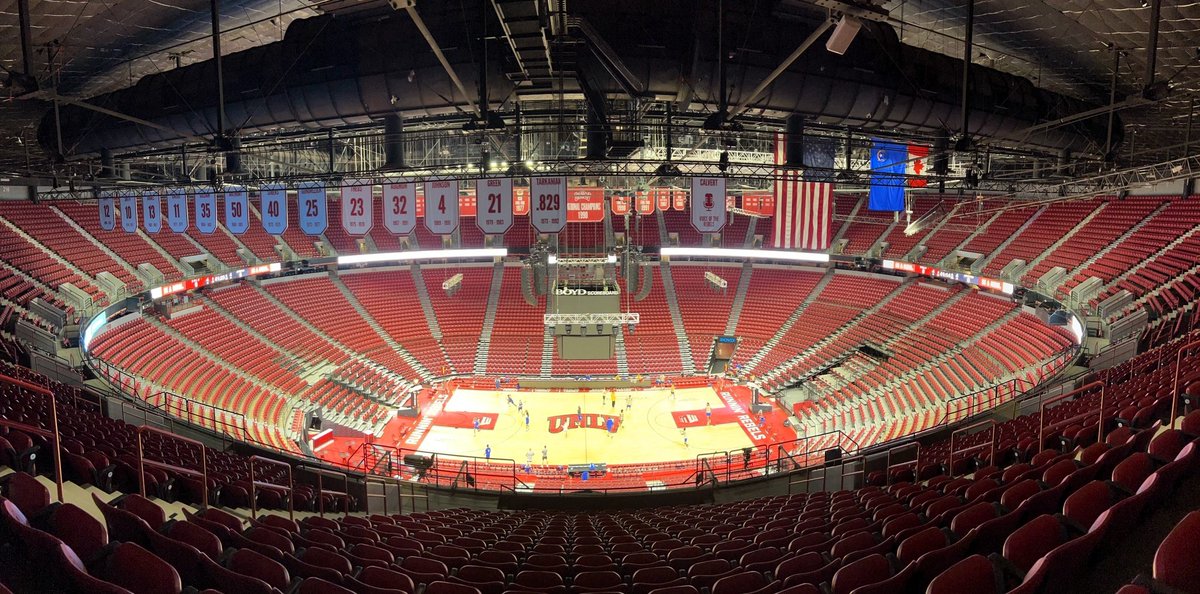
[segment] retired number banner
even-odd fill
[[[562,231],[565,227],[567,220],[566,177],[532,177],[530,190],[531,222],[534,228],[541,233],[556,233]]]
[[[479,180],[476,187],[476,194],[478,201],[477,207],[476,222],[481,231],[487,234],[497,235],[506,233],[511,227],[513,222],[513,187],[511,178],[490,178]]]
[[[457,180],[440,180],[436,181],[425,181],[424,186],[424,193],[426,205],[425,212],[425,226],[430,232],[441,235],[451,234],[457,229],[459,222],[459,197]]]
[[[341,218],[342,226],[346,233],[353,236],[362,236],[367,234],[373,226],[373,217],[374,209],[373,204],[372,185],[361,181],[344,182],[341,188]]]
[[[383,207],[385,228],[390,232],[397,235],[406,235],[412,232],[416,225],[416,183],[396,183],[383,185],[384,202]]]
[[[260,213],[264,230],[271,235],[282,235],[288,227],[288,203],[285,186],[276,184],[264,186],[260,191]]]
[[[115,229],[116,225],[116,217],[114,199],[111,193],[104,193],[98,201],[99,217],[99,223],[102,229],[106,231],[111,231]]]
[[[162,230],[162,220],[161,197],[156,191],[148,191],[143,196],[143,217],[145,230],[149,233],[157,234]]]
[[[201,189],[194,196],[194,202],[196,226],[201,233],[208,234],[214,233],[216,229],[216,204],[215,193],[210,189]]]
[[[189,217],[185,190],[181,188],[175,188],[167,190],[166,202],[168,227],[175,233],[183,233],[187,231],[189,224]]]

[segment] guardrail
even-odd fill
[[[53,457],[55,468],[56,495],[59,502],[64,502],[62,463],[62,453],[58,420],[58,413],[57,396],[54,392],[43,387],[4,375],[0,375],[0,381],[18,386],[22,388],[49,398],[51,409],[51,428],[47,430],[39,427],[5,419],[0,419],[0,426],[11,428],[30,433],[46,439],[53,445],[54,451]]]
[[[1104,408],[1107,383],[1100,381],[1094,381],[1085,385],[1070,391],[1042,401],[1039,407],[1039,436],[1038,449],[1045,447],[1045,435],[1047,427],[1045,423],[1045,412],[1048,405],[1054,403],[1065,400],[1079,394],[1090,391],[1098,387],[1100,391],[1100,405],[1098,410],[1097,433],[1098,442],[1104,442]],[[1053,424],[1051,428],[1057,428],[1091,416],[1096,413],[1086,412],[1066,419],[1061,420]]]
[[[325,510],[324,499],[324,495],[328,494],[336,496],[342,496],[343,506],[343,514],[349,515],[349,476],[345,473],[330,469],[314,466],[299,465],[294,468],[298,471],[303,471],[312,472],[317,475],[317,486],[318,512],[320,517],[324,517]],[[334,491],[324,489],[323,476],[341,476],[343,483],[343,491]]]
[[[956,454],[969,452],[986,447],[990,447],[990,456],[989,460],[993,463],[995,463],[997,422],[993,419],[987,419],[956,429],[951,433],[950,442],[949,465],[949,476],[954,479],[955,456]],[[989,438],[987,444],[979,444],[975,446],[969,446],[959,451],[955,445],[955,439],[959,435],[984,426],[988,426]]]
[[[261,456],[255,455],[250,457],[250,489],[249,494],[251,506],[251,518],[257,518],[257,489],[261,487],[271,489],[279,489],[281,485],[257,481],[255,470],[256,463],[285,468],[287,472],[287,489],[286,498],[288,502],[288,519],[294,519],[293,476],[291,465],[284,462],[270,459]]]
[[[1184,352],[1193,347],[1200,346],[1200,340],[1193,340],[1180,346],[1176,353],[1176,360],[1171,394],[1172,398],[1171,413],[1172,425],[1178,414],[1178,407],[1180,399],[1179,386],[1179,381],[1181,373],[1181,369],[1182,359]]]
[[[137,429],[137,449],[140,495],[146,497],[145,469],[147,465],[182,474],[199,477],[202,484],[201,493],[202,507],[208,507],[208,494],[209,488],[207,468],[207,448],[199,441],[183,437],[173,433],[149,426],[142,426]],[[190,468],[177,466],[161,461],[148,460],[145,458],[144,437],[146,433],[152,433],[194,445],[200,449],[201,468],[199,472]]]

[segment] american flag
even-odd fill
[[[774,185],[776,209],[774,217],[774,243],[776,248],[824,251],[830,247],[835,232],[832,225],[834,204],[830,170],[833,166],[833,143],[806,142],[804,160],[806,166],[823,168],[827,171],[815,171],[806,175],[799,170],[780,169]],[[785,135],[776,133],[775,144],[775,165],[785,165]]]

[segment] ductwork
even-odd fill
[[[399,112],[407,119],[463,113],[468,101],[454,88],[406,16],[397,12],[381,19],[353,21],[324,16],[293,22],[282,41],[227,56],[224,62],[226,109],[228,124],[243,136],[274,131],[363,125]],[[865,28],[843,57],[815,48],[807,53],[751,106],[750,114],[781,119],[798,113],[817,123],[930,134],[958,131],[961,61],[901,44],[891,27],[875,25]],[[648,95],[673,98],[684,84],[694,90],[692,109],[711,109],[719,98],[716,44],[703,45],[694,65],[693,31],[672,13],[675,5],[664,1],[655,13],[639,13],[639,27],[629,27],[628,15],[596,5],[583,13],[590,25],[589,35],[605,39]],[[1097,107],[1034,87],[1029,81],[978,65],[973,69],[971,135],[976,138],[996,138],[1049,149],[1086,153],[1105,143],[1105,118],[1098,118],[1024,136],[1027,127]],[[215,126],[215,70],[212,60],[144,78],[133,87],[88,100],[97,105],[158,123],[182,134],[211,135]],[[61,108],[63,142],[71,156],[98,154],[102,149],[127,150],[168,147],[182,142],[181,136],[69,106]],[[733,103],[755,86],[814,26],[774,18],[758,21],[729,72]],[[478,72],[466,43],[443,44],[443,49],[468,89],[476,87]],[[516,90],[500,64],[493,64],[487,83],[492,97],[508,97]],[[462,27],[450,14],[425,19],[438,40],[453,40]],[[53,116],[48,114],[41,123],[38,141],[50,152],[56,146]],[[590,81],[605,95],[624,95],[631,81]],[[653,11],[658,3],[638,3],[638,11]],[[644,31],[658,31],[659,39],[646,40]],[[1113,138],[1123,137],[1119,120]]]

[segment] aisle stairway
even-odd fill
[[[791,357],[775,368],[759,374],[761,383],[770,383],[786,370],[794,372],[800,371],[799,377],[809,370],[791,370],[792,366],[834,341],[861,321],[870,317],[887,305],[892,299],[910,285],[914,281],[910,278],[896,284],[895,288],[871,307],[863,311],[833,332],[804,351]]]
[[[1109,243],[1102,249],[1086,259],[1073,269],[1067,272],[1063,278],[1063,282],[1049,289],[1056,293],[1059,288],[1068,281],[1116,248],[1120,246],[1130,237],[1149,223],[1172,203],[1165,201],[1152,212],[1129,228],[1117,238]]]
[[[441,343],[443,335],[424,280],[420,267],[416,264],[410,264],[410,270],[423,312],[432,337]]]
[[[629,376],[629,371],[627,355],[625,348],[624,335],[624,325],[615,332],[614,340],[615,344],[615,352],[617,363],[617,369],[620,376],[624,378]]]
[[[553,367],[552,363],[554,354],[555,342],[551,327],[546,326],[543,332],[542,355],[540,371],[539,376],[543,378],[551,378]]]
[[[685,374],[691,375],[696,373],[690,345],[682,319],[678,302],[675,291],[675,285],[670,272],[669,264],[665,261],[660,263],[660,274],[662,278],[664,289],[664,293],[672,319],[681,357],[682,368]]]
[[[504,262],[496,262],[493,267],[493,271],[486,311],[481,330],[474,366],[474,373],[481,376],[486,374],[488,356],[490,348],[491,337],[501,292],[501,285],[503,278]]]
[[[413,369],[424,378],[431,378],[431,371],[427,369],[388,333],[382,327],[358,300],[353,293],[337,275],[332,274],[328,277],[332,283],[342,294],[354,309],[362,318],[379,336],[386,344],[390,347]]]
[[[747,360],[744,366],[749,371],[756,372],[756,367],[770,350],[776,347],[808,306],[816,301],[823,289],[827,286],[834,276],[834,272],[830,268],[808,295],[783,323],[772,337],[768,339],[761,349]]]

